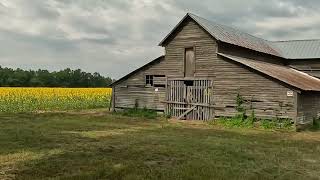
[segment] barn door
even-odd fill
[[[174,117],[189,120],[209,120],[213,118],[212,97],[212,85],[210,80],[199,80],[189,81],[177,80],[168,81],[167,90],[167,100],[166,113]]]
[[[185,77],[194,77],[195,69],[195,57],[194,48],[186,48],[185,51],[185,60],[184,65]]]

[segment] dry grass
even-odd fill
[[[59,113],[0,115],[0,179],[320,179],[320,150],[320,132],[275,132],[247,129],[224,129],[193,121],[189,122],[144,119],[111,114],[103,110],[89,111]]]

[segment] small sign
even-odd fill
[[[156,87],[155,92],[158,92],[160,90],[157,88]]]
[[[293,91],[287,91],[287,96],[289,97],[293,97],[294,95]]]

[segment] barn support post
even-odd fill
[[[111,108],[112,113],[113,112],[115,112],[115,87],[112,87],[112,91],[111,100],[110,99],[111,106],[110,105],[109,108],[109,112],[110,110],[110,106]]]

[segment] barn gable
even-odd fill
[[[165,46],[170,39],[171,39],[173,35],[174,37],[176,32],[184,22],[185,21],[190,18],[193,20],[216,40],[219,41],[235,45],[252,50],[259,52],[276,56],[282,56],[271,46],[270,46],[269,42],[265,40],[248,34],[227,26],[212,22],[200,17],[190,13],[188,13],[178,24],[160,43],[159,45],[161,46]]]
[[[157,64],[164,60],[164,56],[161,56],[157,58],[144,65],[137,69],[129,73],[118,80],[114,82],[109,86],[112,87],[128,79],[141,71],[142,71],[153,65]]]

